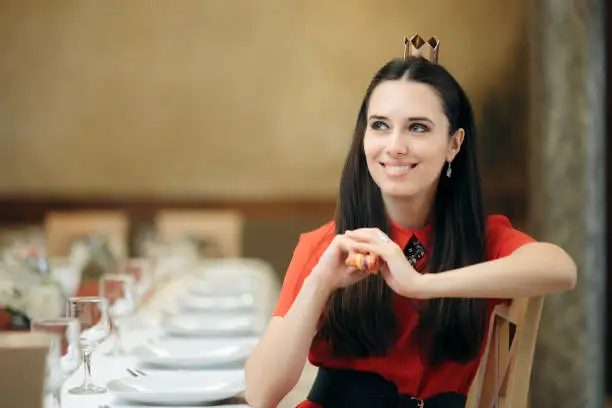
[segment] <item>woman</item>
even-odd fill
[[[577,268],[571,258],[555,245],[537,242],[513,228],[507,218],[499,215],[485,217],[476,153],[476,135],[471,105],[461,87],[443,67],[417,56],[390,61],[375,76],[366,93],[358,115],[353,141],[342,173],[335,221],[301,236],[288,269],[276,310],[268,327],[245,366],[247,400],[255,408],[274,407],[297,383],[307,357],[320,368],[314,387],[300,407],[463,407],[485,347],[485,335],[493,307],[512,298],[534,296],[574,288]],[[349,252],[373,253],[381,258],[380,273],[374,275],[346,266],[345,261]]]

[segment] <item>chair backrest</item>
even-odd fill
[[[43,333],[21,332],[2,332],[0,336],[0,390],[0,405],[4,408],[42,408],[44,399],[44,388],[47,358],[52,337]]]
[[[165,210],[158,212],[155,218],[155,226],[159,238],[166,242],[187,237],[196,238],[208,242],[216,247],[220,256],[228,258],[242,257],[242,247],[244,224],[244,217],[240,212],[233,210],[212,210]]]
[[[503,304],[496,306],[492,315],[489,330],[486,350],[468,396],[466,408],[524,408],[528,406],[529,388],[533,359],[544,298],[540,297],[515,299],[509,304]]]
[[[48,256],[55,257],[67,256],[74,240],[85,235],[95,233],[102,234],[108,237],[110,245],[117,256],[122,259],[128,254],[129,216],[121,211],[91,211],[59,212],[51,212],[45,215],[44,225]]]

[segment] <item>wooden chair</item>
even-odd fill
[[[44,387],[46,370],[47,356],[51,342],[51,337],[43,333],[21,332],[0,333],[0,392],[0,405],[4,408],[42,408],[44,399]]]
[[[74,240],[87,234],[98,233],[108,236],[110,245],[117,256],[122,259],[128,254],[129,216],[121,211],[76,211],[74,212],[50,212],[45,216],[44,225],[48,256],[53,257],[60,257],[67,256]]]
[[[486,349],[480,366],[469,393],[466,408],[525,408],[529,406],[529,388],[533,359],[544,297],[514,299],[509,305],[504,304],[496,306],[491,319]]]
[[[167,242],[183,238],[195,238],[209,243],[217,247],[218,255],[225,258],[236,258],[242,256],[242,247],[244,224],[244,217],[240,212],[232,210],[164,210],[157,213],[155,220],[155,226],[159,237],[162,241]]]

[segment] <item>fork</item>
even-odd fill
[[[128,368],[125,370],[127,370],[129,374],[135,377],[145,376],[148,374],[137,368],[133,369]],[[110,408],[109,406],[108,408]]]

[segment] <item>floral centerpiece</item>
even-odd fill
[[[87,264],[84,266],[83,275],[83,280],[90,281],[97,281],[100,277],[106,273],[118,273],[120,270],[119,260],[109,241],[108,237],[102,234],[90,234],[83,238],[82,241],[87,247],[89,251],[89,256]]]
[[[0,263],[0,305],[12,319],[12,329],[28,330],[31,319],[36,319],[61,316],[64,305],[64,298],[60,284],[51,277],[46,259],[43,253],[36,248],[30,248],[26,250],[14,250],[6,251]]]

